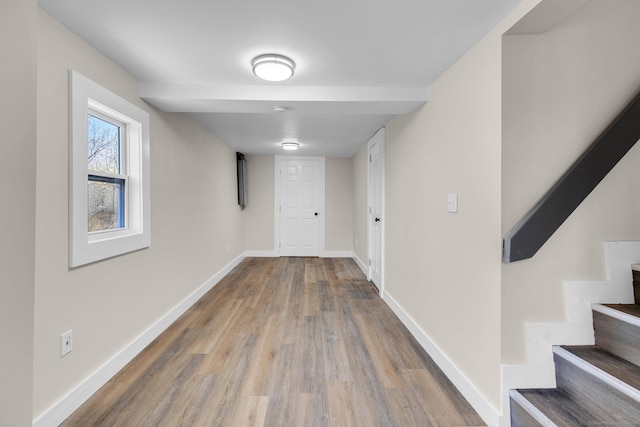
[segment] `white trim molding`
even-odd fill
[[[194,304],[207,292],[212,288],[245,258],[244,254],[241,254],[189,295],[116,354],[107,362],[91,374],[80,384],[59,401],[37,417],[32,423],[33,427],[43,427],[56,426],[60,424],[118,372]]]
[[[149,247],[151,243],[150,198],[150,141],[149,136],[150,120],[148,112],[94,82],[75,71],[69,69],[69,249],[69,267],[73,268],[97,261]],[[122,228],[89,233],[88,205],[89,174],[95,174],[122,181],[123,195],[122,199],[124,222]],[[103,117],[111,119],[121,124],[122,145],[118,147],[123,153],[119,165],[123,165],[123,170],[113,174],[89,170],[88,155],[89,126],[88,117],[99,113]]]

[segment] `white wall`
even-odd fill
[[[325,251],[352,251],[353,247],[353,185],[352,162],[350,158],[335,158],[327,157],[325,165],[325,191],[326,195],[325,204]]]
[[[274,251],[274,173],[275,161],[274,156],[262,155],[246,155],[247,165],[248,197],[247,208],[245,208],[244,219],[245,248],[250,251]]]
[[[637,53],[637,44],[640,39],[640,2],[633,0],[592,0],[541,35],[512,35],[503,39],[503,62],[502,235],[506,234],[607,126],[618,113],[640,90],[640,57]],[[640,240],[640,168],[640,146],[636,146],[630,152],[571,216],[532,259],[502,265],[502,358],[504,363],[526,363],[524,321],[557,321],[565,318],[562,280],[595,280],[604,278],[603,240]]]
[[[35,0],[3,0],[0,4],[0,52],[3,58],[0,62],[0,121],[3,135],[0,145],[0,158],[4,160],[0,173],[0,193],[2,197],[0,212],[0,337],[0,426],[26,426],[31,424],[32,404],[33,322],[35,235],[34,224],[35,220],[36,138],[36,102],[37,8]]]
[[[35,303],[34,416],[38,416],[225,266],[244,251],[242,215],[237,205],[235,153],[209,132],[184,115],[160,113],[138,99],[138,82],[41,10],[38,17],[37,189]],[[152,232],[150,248],[71,270],[68,266],[68,156],[67,71],[70,67],[110,90],[149,111],[151,116],[151,176]],[[74,331],[74,350],[62,359],[59,353],[59,335],[69,329]]]
[[[477,45],[430,86],[430,101],[413,116],[393,119],[387,127],[386,174],[386,262],[385,289],[494,406],[499,402],[500,328],[500,50],[493,37]],[[459,214],[447,213],[447,196],[451,192],[459,195]]]
[[[501,35],[539,1],[531,0],[524,2],[429,87],[429,103],[413,115],[392,120],[387,127],[386,188],[386,257],[385,289],[432,342],[476,398],[477,409],[489,408],[482,413],[496,421],[500,410],[501,320],[501,79]],[[447,194],[458,194],[460,211],[456,214],[447,213]]]

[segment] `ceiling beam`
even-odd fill
[[[241,85],[183,84],[166,84],[142,82],[140,86],[140,97],[161,110],[167,112],[253,113],[273,113],[276,106],[286,107],[294,113],[315,114],[382,114],[387,115],[410,114],[428,101],[428,89],[424,87],[347,87],[271,85],[265,86]]]

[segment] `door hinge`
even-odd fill
[[[368,265],[371,266],[372,262],[370,258],[368,261]]]
[[[369,155],[369,161],[372,162],[372,155]]]

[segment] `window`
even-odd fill
[[[149,116],[145,111],[98,85],[75,71],[70,71],[70,255],[69,266],[75,267],[125,253],[148,247],[150,243],[149,163]]]

